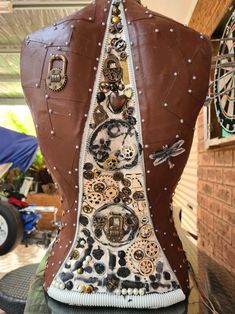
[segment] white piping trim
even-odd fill
[[[178,289],[170,292],[159,294],[155,293],[147,294],[143,296],[122,296],[113,294],[97,293],[88,294],[75,292],[73,291],[61,290],[54,287],[50,287],[48,291],[49,296],[56,300],[60,302],[78,306],[98,306],[107,307],[130,308],[158,308],[170,306],[186,299],[181,289]]]

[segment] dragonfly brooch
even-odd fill
[[[167,145],[163,146],[163,149],[159,151],[157,151],[149,155],[149,159],[154,159],[153,165],[156,166],[167,161],[170,169],[174,167],[175,165],[171,162],[171,158],[174,157],[175,157],[185,152],[185,149],[181,146],[184,144],[184,140],[179,140],[179,141],[175,143],[171,146],[170,147]]]

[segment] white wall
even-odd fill
[[[143,0],[141,1],[143,5],[147,5],[149,9],[169,17],[183,24],[188,24],[192,15],[194,9],[198,0]]]

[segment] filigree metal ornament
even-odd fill
[[[175,157],[185,152],[185,149],[181,147],[184,143],[184,140],[179,140],[179,141],[175,143],[171,146],[165,145],[161,151],[157,151],[153,153],[150,155],[149,156],[150,159],[154,159],[154,163],[153,161],[154,166],[157,166],[166,161],[167,161],[170,169],[174,167],[174,164],[172,163],[170,159],[173,157]]]
[[[113,54],[110,54],[106,59],[104,63],[103,73],[105,78],[107,82],[112,83],[120,82],[122,78],[122,69],[120,65],[119,59]]]
[[[65,86],[67,82],[67,73],[66,75],[67,67],[67,59],[62,55],[52,55],[49,60],[48,71],[48,73],[46,79],[46,83],[49,89],[50,89],[57,92],[62,90]],[[62,63],[62,68],[58,68],[58,67],[53,68],[53,63],[56,61],[61,61]]]

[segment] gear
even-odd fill
[[[119,189],[115,186],[111,186],[107,188],[106,188],[105,192],[105,196],[109,201],[113,200],[117,197],[119,193]]]
[[[146,256],[150,258],[155,259],[158,257],[160,249],[159,250],[159,245],[155,242],[151,241],[146,244],[145,249]]]
[[[153,262],[149,259],[144,259],[140,261],[139,266],[139,270],[140,274],[144,276],[148,276],[152,274],[154,270],[154,266]]]
[[[131,160],[136,154],[136,150],[134,146],[130,145],[125,145],[121,148],[120,153],[120,154],[118,158],[121,160]]]
[[[102,194],[100,193],[94,192],[92,192],[87,195],[86,196],[86,201],[90,207],[96,208],[102,204],[104,200],[104,198]]]
[[[137,251],[140,252],[140,250],[144,252],[144,256],[145,254],[145,247],[148,242],[147,240],[140,240],[131,245],[127,250],[126,258],[128,266],[129,266],[130,270],[131,270],[135,273],[139,273],[139,260],[137,259],[136,258]]]
[[[141,237],[145,239],[150,237],[152,234],[153,229],[151,225],[150,224],[147,224],[143,225],[140,229],[140,233]]]

